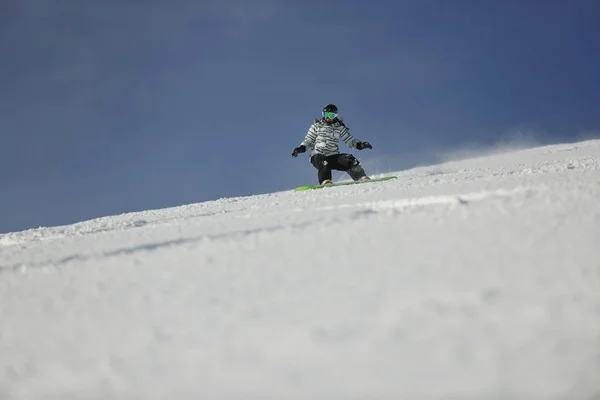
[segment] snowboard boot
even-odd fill
[[[359,181],[367,179],[370,179],[366,174],[363,168],[359,165],[355,165],[350,169],[347,172],[354,181]]]

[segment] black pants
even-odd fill
[[[316,154],[312,155],[310,160],[312,164],[318,171],[318,175],[319,183],[321,183],[325,180],[332,180],[332,170],[346,171],[354,181],[358,180],[366,175],[364,170],[360,164],[359,160],[350,154],[342,154],[344,153],[327,156],[320,154]]]

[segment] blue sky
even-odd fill
[[[519,132],[534,136],[539,143],[568,142],[600,130],[600,1],[528,0],[295,1],[285,0],[59,1],[15,0],[0,3],[0,232],[71,223],[101,216],[192,203],[206,200],[279,191],[316,181],[316,173],[305,155],[295,159],[290,156],[325,103],[336,103],[355,137],[373,143],[373,150],[357,153],[370,174],[435,162],[439,153],[467,146],[492,146]]]

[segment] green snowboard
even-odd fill
[[[337,183],[333,183],[328,185],[316,185],[302,186],[295,188],[295,191],[303,191],[307,190],[320,189],[326,187],[332,187],[352,185],[359,184],[377,182],[385,181],[398,178],[395,176],[386,176],[388,177],[377,178],[373,178],[369,180],[357,181]]]

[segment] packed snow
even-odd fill
[[[300,192],[289,191],[211,201],[171,208],[112,216],[60,227],[49,227],[0,235],[0,399],[457,399],[600,399],[600,140],[588,141],[527,149],[396,172],[397,180]]]

